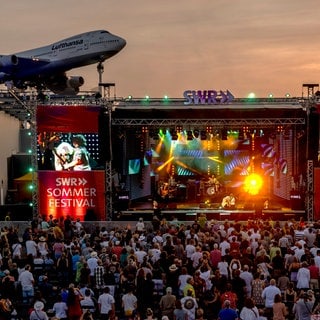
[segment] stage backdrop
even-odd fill
[[[60,106],[54,105],[52,106],[42,105],[37,107],[37,126],[38,132],[46,131],[57,132],[85,132],[98,133],[98,117],[101,110],[101,106]]]

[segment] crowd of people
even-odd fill
[[[86,228],[82,222],[69,216],[56,219],[52,217],[36,217],[25,230],[18,230],[14,225],[1,228],[0,254],[0,319],[26,319],[35,320],[60,319],[84,320],[91,319],[111,320],[115,319],[210,320],[253,319],[283,320],[287,319],[308,320],[320,309],[318,303],[320,267],[320,240],[319,225],[292,220],[281,223],[270,220],[250,220],[245,222],[208,220],[202,213],[195,221],[188,223],[181,222],[176,218],[169,221],[165,218],[154,215],[152,221],[146,222],[141,218],[134,224],[108,229],[104,225]]]

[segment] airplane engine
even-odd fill
[[[18,63],[18,57],[15,55],[2,55],[4,56],[0,56],[0,68],[9,68],[17,65]]]
[[[84,78],[80,76],[70,76],[72,77],[68,77],[67,80],[66,85],[67,83],[67,88],[71,88],[75,89],[79,91],[79,87],[83,85],[84,83]]]
[[[46,81],[46,86],[55,93],[57,94],[68,95],[74,95],[78,93],[79,92],[79,88],[84,84],[84,80],[83,77],[79,76],[74,76],[68,77],[64,76],[52,78]]]

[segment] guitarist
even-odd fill
[[[55,157],[55,161],[54,162],[55,166],[55,170],[59,171],[63,170],[67,170],[66,165],[71,161],[73,157],[74,149],[70,144],[66,142],[61,142],[57,148],[53,148],[52,150]]]

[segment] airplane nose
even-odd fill
[[[120,50],[126,46],[126,40],[122,38],[119,37],[119,45],[120,49],[119,47]]]

